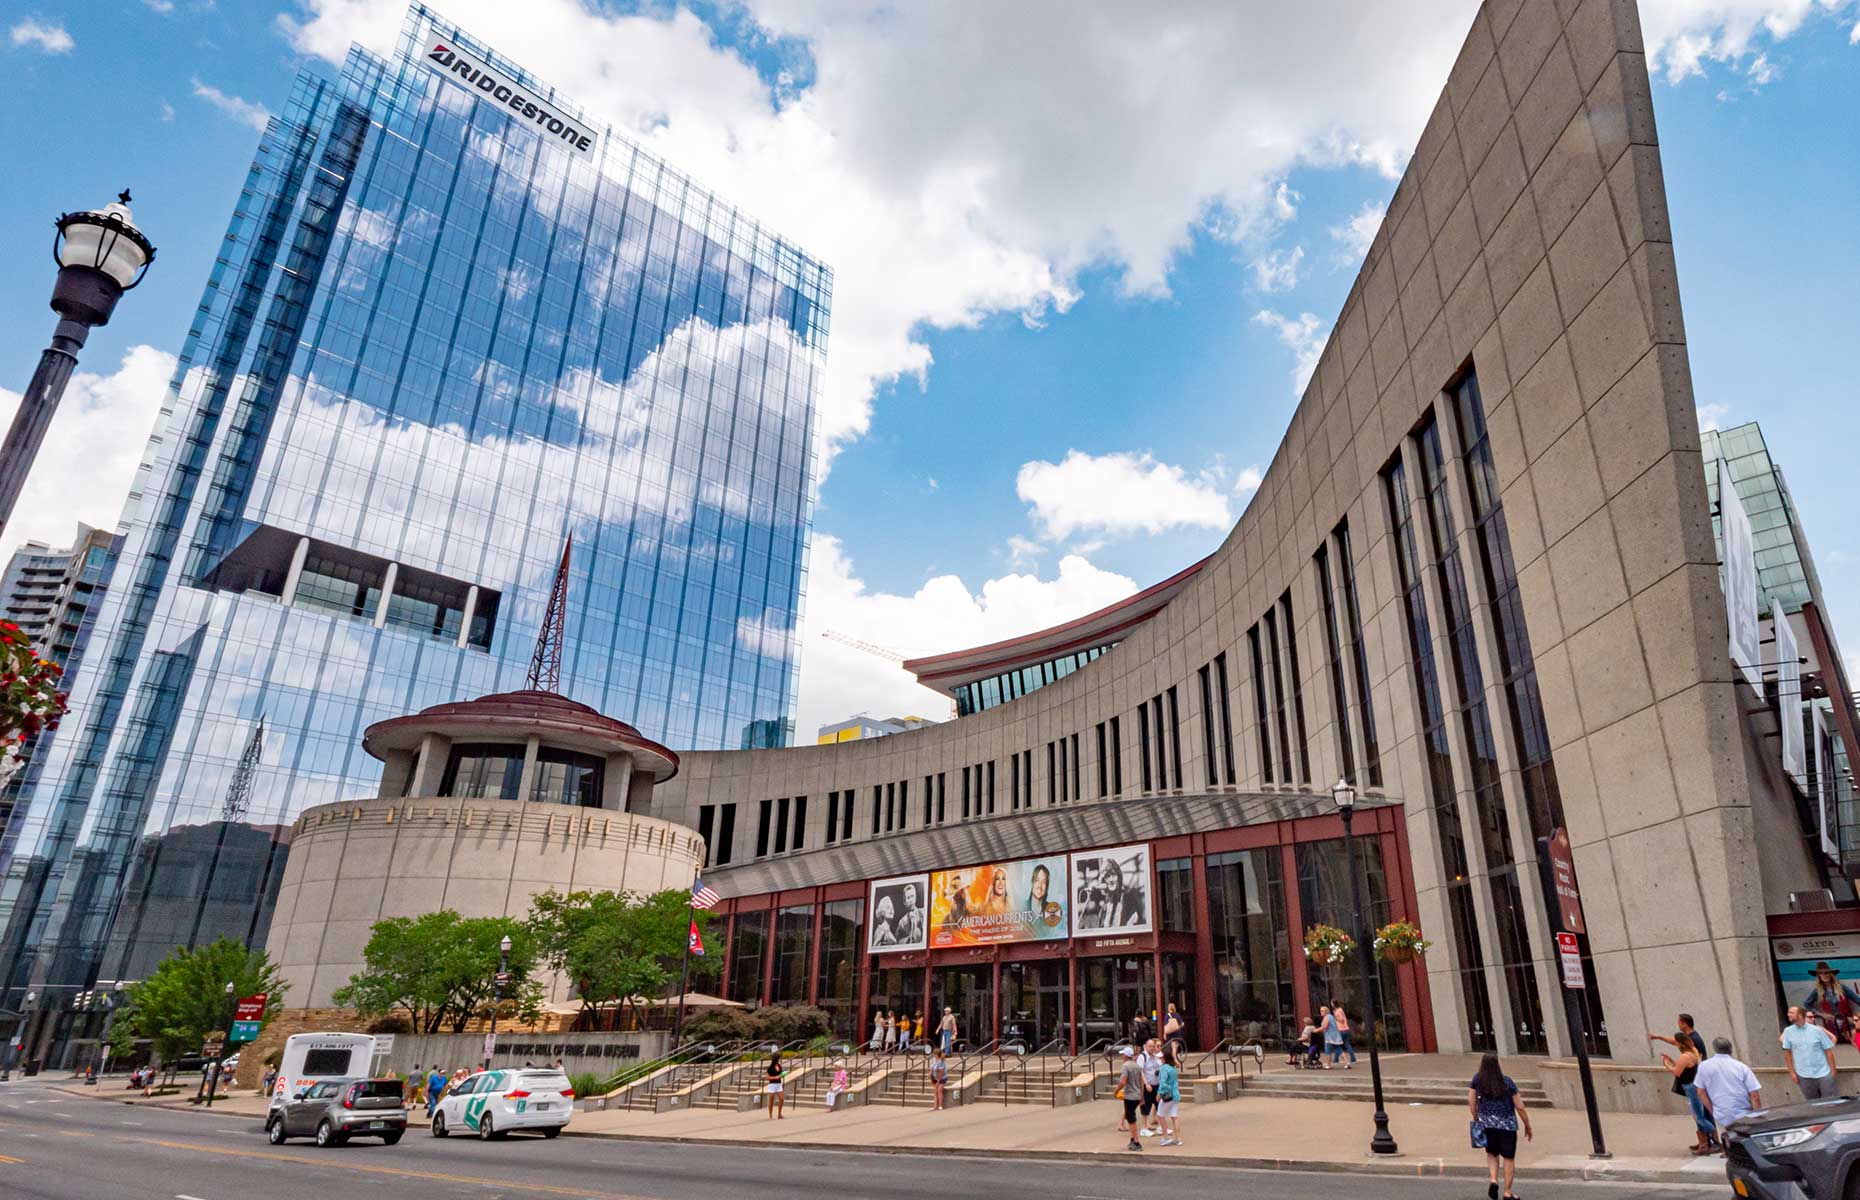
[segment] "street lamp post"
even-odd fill
[[[498,972],[494,977],[494,993],[489,1036],[487,1036],[483,1066],[486,1071],[490,1069],[494,1050],[498,1016],[505,987],[508,980],[509,957],[512,947],[512,940],[506,935],[500,940],[500,964]]]
[[[113,982],[109,992],[105,994],[106,1016],[99,1038],[97,1062],[93,1077],[99,1078],[106,1072],[110,1049],[110,1034],[117,1011],[120,1006],[125,985],[124,981],[118,980]]]
[[[214,1101],[220,1076],[226,1041],[230,1036],[233,1017],[236,1011],[235,983],[229,980],[224,986],[223,993],[226,998],[228,1015],[226,1020],[219,1051],[212,1061],[209,1074],[206,1104],[210,1107]]]
[[[0,531],[6,526],[91,328],[106,324],[123,292],[139,285],[155,255],[155,248],[133,223],[126,189],[117,201],[101,210],[62,214],[57,220],[53,251],[59,267],[49,305],[60,318],[17,410],[0,450]]]
[[[1373,941],[1366,927],[1354,846],[1353,819],[1356,797],[1354,787],[1342,778],[1332,788],[1333,799],[1342,819],[1353,916],[1351,933],[1357,940],[1361,958],[1365,990],[1366,1020],[1375,1109],[1373,1118],[1375,1129],[1370,1146],[1371,1154],[1392,1155],[1398,1153],[1397,1143],[1390,1133],[1378,1053],[1379,971],[1373,964]]]
[[[0,1081],[9,1080],[11,1070],[15,1064],[30,1024],[31,1010],[37,997],[35,992],[29,991],[24,998],[22,1008],[17,1017],[12,1038],[8,1041],[5,1065],[0,1068]]]

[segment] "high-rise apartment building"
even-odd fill
[[[60,550],[42,542],[28,542],[15,551],[0,579],[0,614],[19,625],[41,656],[67,666],[87,614],[99,599],[113,537],[108,532],[79,524],[72,546]]]
[[[812,496],[812,436],[832,284],[825,266],[585,114],[521,68],[416,4],[390,58],[352,48],[338,79],[305,69],[261,140],[185,342],[64,724],[34,764],[0,858],[0,1007],[16,1008],[30,987],[45,1005],[98,979],[139,978],[180,939],[262,938],[278,884],[273,841],[306,806],[370,793],[381,767],[360,749],[370,723],[448,700],[520,687],[564,542],[573,542],[560,690],[677,748],[734,746],[746,725],[791,733],[796,629]],[[196,879],[198,918],[171,911],[149,924],[121,898],[146,892],[166,847],[213,845],[213,860]],[[39,1051],[63,1043],[69,1026],[53,1020],[33,1031]],[[232,820],[245,828],[234,838],[194,828]]]

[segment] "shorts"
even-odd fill
[[[775,1095],[782,1094],[784,1085],[780,1082],[769,1082],[765,1090],[767,1094]]]
[[[1140,1111],[1146,1116],[1150,1115],[1156,1111],[1158,1103],[1157,1089],[1153,1087],[1144,1087]]]
[[[1134,1125],[1138,1117],[1138,1100],[1127,1096],[1122,1102],[1124,1109],[1124,1124]]]
[[[1515,1160],[1517,1149],[1517,1131],[1497,1128],[1485,1128],[1486,1154],[1507,1160]]]
[[[1172,1099],[1159,1101],[1158,1110],[1158,1115],[1163,1118],[1173,1120],[1179,1116],[1179,1099]]]

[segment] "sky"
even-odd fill
[[[803,620],[798,740],[850,714],[948,716],[949,706],[884,657],[823,636],[829,631],[910,657],[1012,636],[1085,613],[1168,576],[1215,548],[1247,505],[1477,7],[1468,0],[1416,0],[1400,5],[1237,2],[1084,5],[1055,0],[749,0],[741,4],[616,3],[611,0],[445,0],[436,7],[600,116],[831,264],[836,280],[821,421],[823,466]],[[386,50],[406,9],[404,0],[105,0],[88,6],[0,0],[0,60],[18,92],[39,98],[1,121],[0,270],[0,419],[7,419],[50,332],[51,218],[134,189],[136,218],[160,250],[147,280],[92,337],[0,552],[28,538],[68,544],[77,521],[114,528],[260,131],[303,66],[333,73],[352,40]],[[1699,414],[1708,425],[1759,419],[1798,503],[1845,648],[1860,649],[1860,560],[1851,461],[1860,433],[1850,351],[1860,285],[1860,0],[1645,0],[1642,10]]]

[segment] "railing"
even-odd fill
[[[1243,1088],[1245,1083],[1245,1064],[1250,1061],[1255,1065],[1255,1078],[1263,1074],[1265,1053],[1264,1043],[1256,1039],[1249,1040],[1231,1045],[1222,1061],[1221,1077],[1226,1078],[1231,1073],[1237,1075]]]
[[[671,1053],[654,1060],[634,1065],[604,1080],[595,1093],[595,1097],[608,1095],[639,1080],[648,1079],[672,1067],[671,1074],[678,1074],[685,1067],[695,1063],[718,1061],[720,1056],[727,1056],[738,1051],[744,1043],[738,1042],[692,1042]],[[649,1091],[657,1091],[656,1086],[649,1085]]]
[[[1026,1044],[1021,1040],[1017,1038],[998,1044],[993,1056],[997,1063],[997,1081],[1001,1087],[1004,1106],[1012,1103],[1012,1089],[1010,1085],[1010,1072],[1016,1072],[1025,1080],[1028,1062]]]

